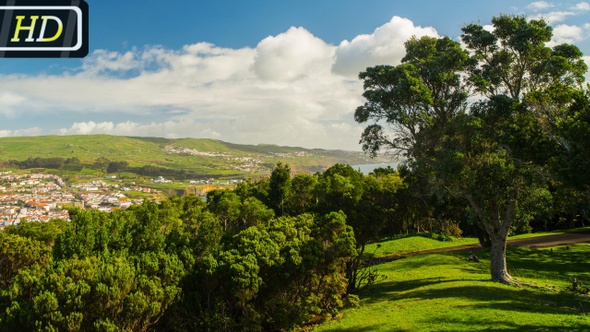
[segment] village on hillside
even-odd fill
[[[107,212],[117,209],[125,209],[135,204],[141,204],[144,199],[130,199],[124,192],[131,191],[140,192],[148,194],[158,192],[154,189],[134,185],[122,186],[118,184],[110,184],[100,180],[94,180],[68,186],[59,176],[51,174],[12,174],[12,172],[1,172],[0,177],[0,229],[20,223],[22,220],[44,222],[54,219],[70,220],[66,207],[76,207],[101,210]]]

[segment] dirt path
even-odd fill
[[[590,242],[590,233],[565,233],[561,234],[549,235],[524,239],[508,240],[507,247],[514,247],[537,248],[572,244]],[[369,265],[379,264],[407,257],[436,253],[457,252],[478,251],[483,249],[479,244],[475,245],[466,245],[454,247],[426,250],[400,255],[394,255],[381,257],[373,259]]]

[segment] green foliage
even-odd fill
[[[352,305],[355,299],[343,300],[347,289],[346,264],[357,255],[355,237],[343,213],[332,212],[323,216],[306,214],[290,217],[275,218],[274,211],[254,197],[229,191],[213,191],[207,203],[194,196],[170,199],[160,203],[150,202],[108,214],[93,210],[70,209],[71,223],[26,224],[0,233],[0,284],[0,330],[132,331],[163,330],[290,330],[309,322],[313,317],[335,315],[345,304]]]
[[[274,210],[277,215],[281,216],[285,214],[286,203],[291,193],[291,171],[290,167],[279,162],[272,171],[269,183],[269,194],[268,196],[270,205]]]
[[[406,55],[399,66],[375,66],[359,74],[359,78],[363,80],[365,91],[363,95],[367,101],[364,105],[357,108],[355,114],[355,120],[360,123],[369,123],[361,137],[362,149],[374,155],[382,149],[389,150],[396,154],[409,158],[423,153],[422,149],[433,149],[440,132],[424,130],[430,128],[440,128],[456,114],[464,110],[467,97],[466,84],[460,74],[470,62],[467,51],[461,49],[460,44],[446,37],[442,38],[424,37],[418,39],[414,37],[406,42]],[[384,129],[386,125],[393,128],[393,133],[389,134]]]
[[[129,167],[129,163],[126,161],[112,161],[114,162],[110,162],[108,166],[106,171],[109,173],[121,172],[127,170]]]
[[[70,210],[72,222],[67,224],[62,232],[56,235],[52,250],[48,245],[4,232],[0,235],[20,238],[34,243],[35,247],[47,253],[34,253],[35,262],[24,258],[29,251],[22,247],[20,260],[24,266],[12,266],[13,282],[3,290],[6,311],[0,319],[1,329],[18,330],[60,330],[83,331],[105,330],[128,331],[145,331],[161,318],[167,309],[180,295],[181,290],[179,286],[187,268],[181,259],[183,250],[176,245],[166,245],[174,229],[181,227],[176,208],[181,202],[173,201],[160,205],[148,202],[133,209],[106,214],[96,211]],[[46,223],[9,231],[36,237],[44,231],[55,232],[55,223]],[[188,262],[190,257],[183,256]]]
[[[12,304],[6,321],[27,330],[52,330],[87,331],[102,327],[109,327],[124,331],[145,331],[163,314],[165,309],[181,291],[176,285],[183,273],[182,264],[171,255],[151,253],[136,258],[114,257],[106,254],[84,258],[73,258],[61,260],[47,268],[45,272],[38,275],[38,282],[33,284],[20,281],[20,295],[17,287],[13,286],[10,290]],[[18,323],[17,317],[27,317]]]
[[[297,215],[312,211],[316,203],[316,198],[315,194],[318,181],[318,177],[313,175],[305,174],[296,174],[291,181],[291,194],[287,203],[289,215]]]
[[[387,224],[395,222],[396,192],[403,186],[401,179],[397,173],[384,174],[377,177],[373,175],[365,176],[348,165],[336,164],[320,175],[316,186],[317,198],[316,210],[323,215],[332,211],[342,211],[346,216],[346,223],[353,228],[358,256],[347,263],[346,274],[348,281],[348,292],[356,292],[367,284],[368,279],[364,277],[363,269],[364,265],[363,256],[366,244],[379,238],[381,232]]]
[[[346,281],[343,275],[345,262],[356,254],[353,233],[342,214],[332,214],[320,219],[308,214],[295,217],[283,217],[254,225],[221,239],[222,245],[215,251],[198,259],[196,269],[186,280],[190,286],[185,288],[185,300],[177,305],[177,313],[191,313],[182,318],[183,323],[176,329],[229,330],[241,329],[262,330],[272,330],[291,329],[308,321],[314,316],[336,313],[344,304],[341,299],[346,289]]]
[[[59,219],[51,220],[46,223],[21,221],[17,226],[9,226],[4,230],[6,233],[19,235],[28,238],[42,242],[49,246],[52,246],[57,236],[63,232],[67,225],[66,221]]]
[[[578,188],[587,188],[590,184],[590,177],[587,172],[582,171],[589,169],[590,143],[590,95],[586,92],[576,96],[565,118],[558,121],[558,130],[563,141],[561,145],[563,148],[560,163],[555,166],[560,165],[564,168],[558,170],[558,174],[568,183]]]
[[[62,158],[43,158],[37,157],[35,158],[29,158],[21,162],[15,162],[16,166],[23,168],[49,168],[60,169],[64,168],[65,164],[65,160]]]
[[[46,245],[36,240],[21,236],[17,234],[11,234],[7,232],[0,232],[0,289],[4,290],[10,286],[15,278],[21,270],[33,265],[37,265],[43,268],[49,264],[50,260],[50,248]],[[0,293],[1,296],[5,295]]]
[[[213,190],[208,193],[207,200],[208,209],[217,216],[222,223],[224,230],[228,233],[236,233],[249,227],[258,225],[267,221],[274,217],[274,211],[265,206],[261,201],[254,197],[246,197],[242,199],[236,192],[228,190]]]

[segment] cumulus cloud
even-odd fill
[[[544,10],[549,8],[554,7],[554,4],[546,2],[547,1],[537,1],[528,5],[527,8],[531,10],[536,11]]]
[[[558,25],[553,28],[553,36],[552,41],[548,44],[552,46],[564,43],[574,43],[580,41],[584,39],[584,31],[581,27],[569,25],[561,24],[563,25]]]
[[[350,41],[344,40],[336,49],[334,66],[332,67],[334,72],[351,77],[355,77],[367,67],[382,64],[388,64],[395,65],[399,64],[405,53],[404,43],[413,36],[419,37],[426,36],[438,36],[437,31],[431,27],[423,27],[415,26],[411,20],[395,16],[390,21],[378,28],[371,34],[359,35]]]
[[[285,81],[292,81],[303,76],[323,74],[326,70],[330,68],[334,47],[328,45],[320,39],[314,36],[308,31],[303,28],[299,28],[291,27],[288,31],[277,36],[270,36],[261,41],[256,48],[256,54],[253,66],[255,73],[264,80]]]

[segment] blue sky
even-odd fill
[[[282,145],[359,150],[358,142],[362,129],[353,120],[354,109],[362,103],[362,84],[356,77],[365,67],[380,64],[397,64],[403,55],[403,42],[412,35],[446,35],[458,39],[461,26],[470,22],[489,24],[492,16],[500,14],[523,14],[531,18],[544,17],[554,28],[554,43],[569,42],[577,45],[590,56],[590,4],[582,1],[525,1],[351,0],[217,1],[87,0],[90,8],[90,54],[84,59],[0,59],[0,136],[94,134],[101,133],[117,135],[175,137],[206,137],[247,144],[272,143]]]

